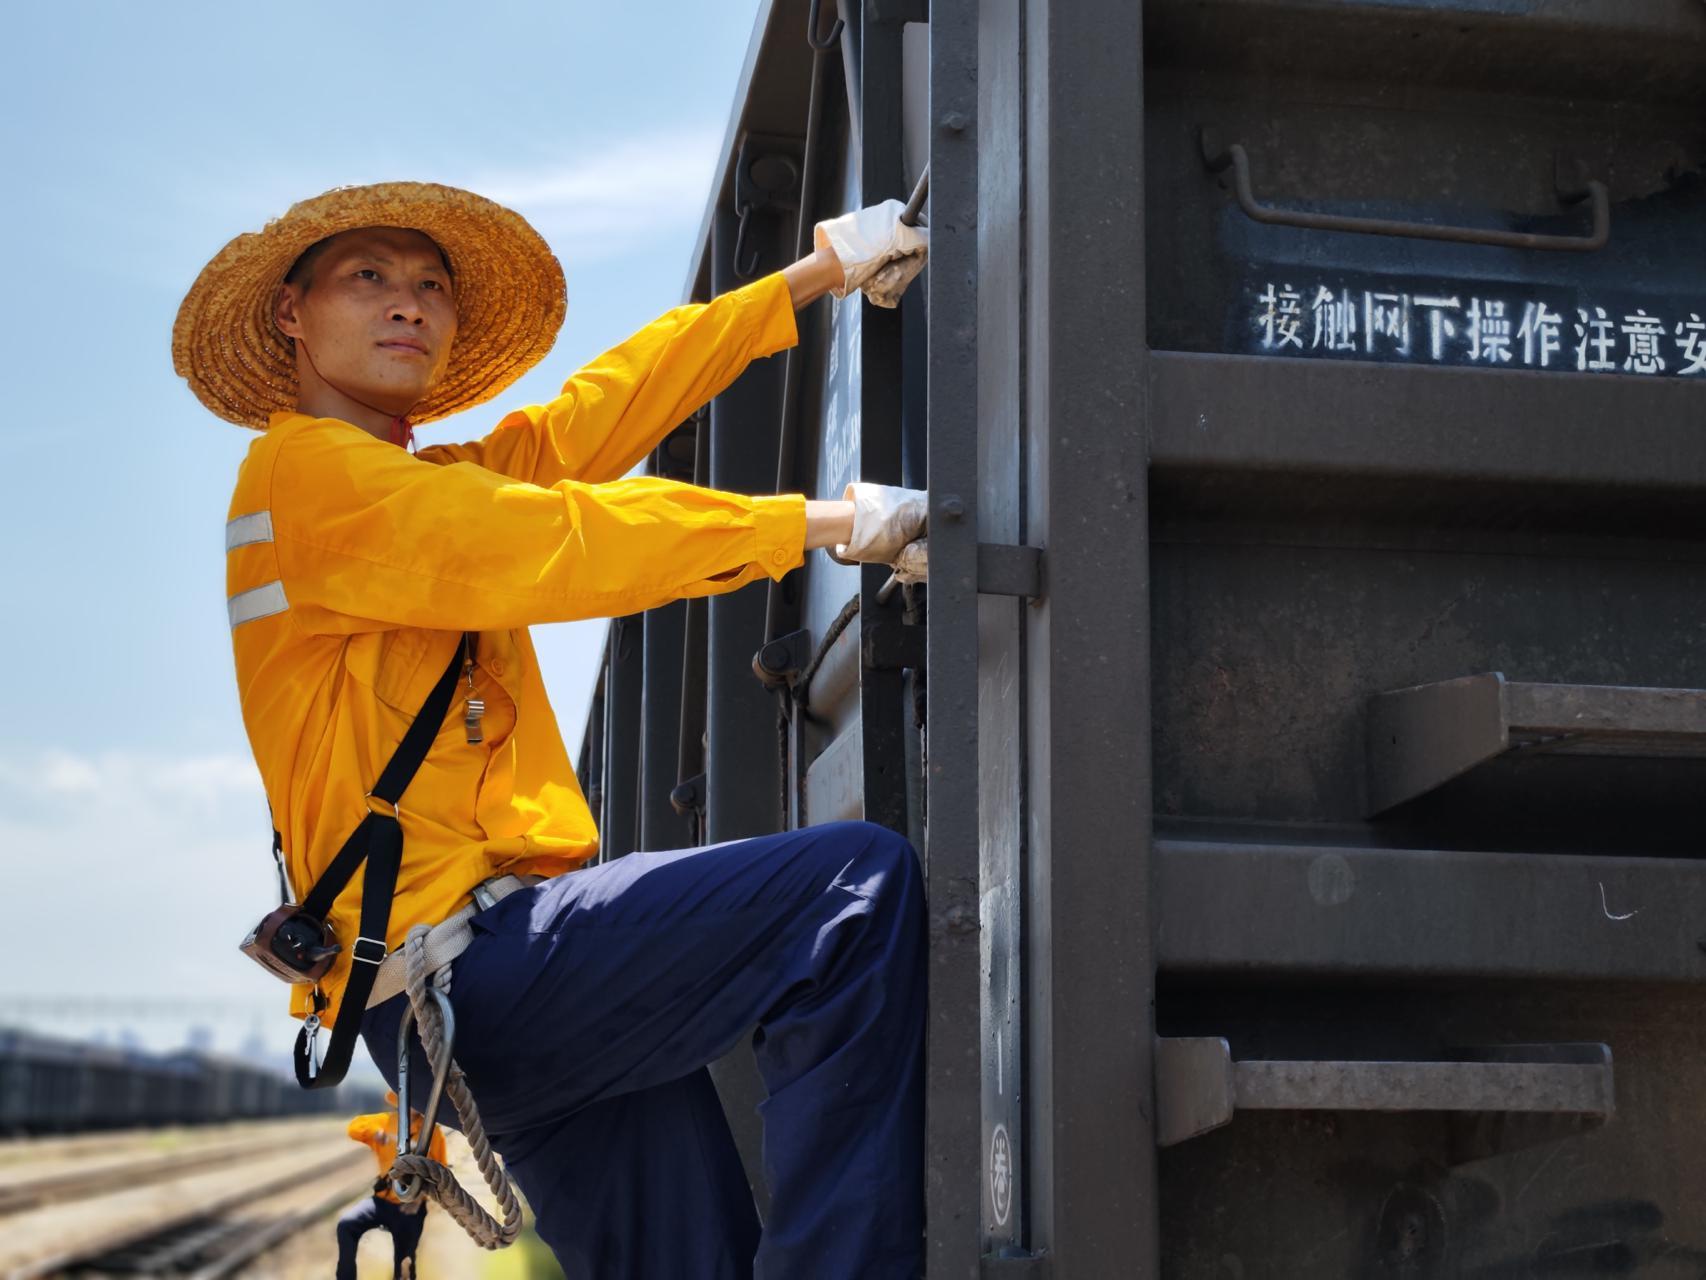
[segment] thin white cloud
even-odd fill
[[[200,997],[252,1008],[255,1014],[220,1027],[219,1043],[231,1048],[261,1019],[280,1037],[288,1037],[285,989],[238,956],[235,945],[244,929],[277,901],[264,794],[252,761],[236,755],[170,756],[117,750],[91,754],[52,749],[32,754],[0,753],[0,888],[13,908],[5,956],[30,958],[30,963],[0,965],[0,996]],[[181,1043],[181,1027],[140,1028]]]
[[[256,229],[296,201],[338,185],[357,185],[405,178],[441,182],[483,194],[522,213],[570,266],[653,250],[660,236],[690,235],[699,224],[722,143],[721,129],[697,125],[676,130],[631,134],[520,165],[491,166],[471,157],[446,157],[425,171],[401,173],[389,162],[359,171],[292,165],[290,157],[267,153],[256,167],[236,172],[178,171],[172,181],[158,184],[158,200],[171,206],[171,216],[139,221],[128,208],[92,200],[79,190],[60,191],[63,220],[126,246],[120,265],[151,286],[180,293],[200,266],[227,238]],[[163,155],[154,168],[156,175],[182,165]]]
[[[599,150],[578,153],[554,164],[470,173],[465,185],[524,214],[555,248],[577,261],[599,260],[628,252],[666,230],[698,226],[721,142],[721,131],[699,128],[615,140]]]
[[[75,805],[80,812],[114,810],[141,815],[167,814],[181,818],[186,807],[206,813],[234,799],[245,803],[264,802],[258,772],[250,759],[226,753],[177,758],[118,751],[87,755],[50,748],[35,757],[0,757],[0,813],[11,819],[61,821],[66,805]]]

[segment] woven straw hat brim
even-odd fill
[[[294,352],[272,320],[277,294],[286,273],[305,249],[325,237],[356,228],[395,227],[419,230],[444,250],[452,271],[458,330],[443,377],[408,417],[417,423],[435,420],[486,401],[511,384],[550,351],[564,318],[566,298],[562,267],[542,238],[519,214],[471,192],[436,184],[400,182],[336,189],[298,203],[259,232],[236,236],[202,271],[180,306],[173,330],[173,367],[210,411],[229,422],[264,430],[272,412],[295,409],[298,388]]]

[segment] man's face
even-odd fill
[[[304,354],[319,377],[347,396],[386,412],[404,415],[425,396],[446,368],[457,325],[451,279],[437,245],[421,232],[396,228],[365,228],[339,233],[323,245],[298,279],[282,286],[275,315],[280,330],[297,341],[298,367],[305,377]]]

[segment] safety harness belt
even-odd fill
[[[424,760],[446,717],[466,654],[472,653],[477,637],[469,632],[454,650],[446,668],[403,737],[369,795],[370,809],[300,904],[303,913],[324,921],[334,901],[364,863],[358,936],[350,947],[351,968],[324,1061],[316,1065],[313,1055],[318,1016],[325,1006],[316,986],[314,1022],[303,1027],[295,1044],[294,1063],[297,1081],[304,1090],[338,1086],[348,1070],[370,992],[386,954],[391,907],[402,856],[403,832],[395,808]]]

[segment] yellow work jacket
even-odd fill
[[[388,1174],[395,1158],[395,1113],[390,1111],[357,1116],[350,1123],[347,1131],[350,1138],[369,1147],[377,1158],[379,1174]],[[427,1157],[442,1164],[446,1162],[446,1145],[442,1129],[435,1129],[429,1141]],[[417,1113],[411,1117],[411,1139],[418,1139],[422,1117]],[[375,1192],[376,1197],[394,1203],[400,1203],[389,1187]]]
[[[405,848],[386,943],[395,950],[413,924],[438,922],[468,901],[473,886],[498,873],[558,875],[595,855],[598,837],[540,676],[528,624],[624,615],[683,598],[726,592],[766,574],[778,578],[803,560],[804,498],[735,496],[653,477],[621,478],[666,435],[756,359],[794,344],[796,332],[787,284],[776,274],[706,304],[676,308],[569,378],[557,400],[511,413],[480,441],[405,451],[348,423],[277,413],[240,466],[227,529],[228,605],[243,718],[283,845],[291,885],[299,901],[368,810],[365,797],[467,630],[478,632],[474,693],[485,702],[482,744],[467,743],[463,719],[466,682],[399,807]],[[343,948],[322,986],[334,1021],[360,916],[360,872],[337,899],[329,920]],[[310,989],[297,986],[291,1011],[306,1013]]]

